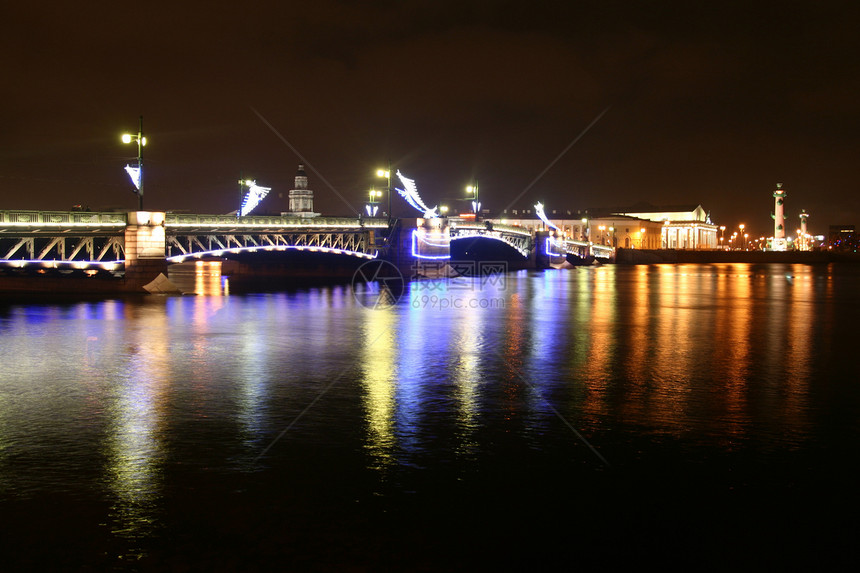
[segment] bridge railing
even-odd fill
[[[364,219],[340,217],[316,217],[312,218],[267,216],[246,216],[238,218],[234,215],[166,213],[165,227],[226,227],[235,228],[239,227],[252,228],[338,228],[387,227],[387,222],[383,219]]]
[[[119,227],[127,225],[127,214],[123,212],[96,212],[74,211],[44,211],[22,210],[1,210],[0,215],[0,225],[16,227]]]
[[[532,236],[532,233],[528,230],[522,227],[495,223],[488,226],[488,223],[476,222],[470,222],[466,223],[458,222],[451,226],[458,229],[471,230],[492,230],[504,233],[525,236]]]

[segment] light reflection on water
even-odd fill
[[[306,441],[321,449],[343,447],[363,452],[364,467],[383,483],[396,483],[396,473],[453,464],[467,475],[484,458],[517,443],[534,451],[560,451],[585,463],[598,464],[565,426],[570,422],[613,461],[637,460],[642,454],[631,444],[680,442],[689,453],[708,459],[716,452],[747,450],[763,453],[805,448],[824,437],[833,380],[857,378],[856,362],[846,360],[843,333],[854,330],[858,276],[829,267],[731,264],[585,268],[507,275],[505,281],[467,290],[436,282],[412,283],[398,305],[372,310],[360,306],[347,285],[276,293],[225,296],[225,281],[205,264],[186,277],[197,295],[65,304],[45,303],[0,307],[1,361],[6,366],[0,389],[0,499],[31,499],[50,492],[70,490],[109,501],[107,520],[114,536],[129,540],[125,554],[141,555],[140,541],[164,526],[165,496],[175,497],[177,475],[187,482],[214,468],[226,476],[269,471]],[[474,307],[426,307],[424,297],[431,287],[447,299],[496,301]],[[341,379],[278,444],[272,442],[333,382]],[[357,470],[345,461],[331,460],[332,473]],[[273,446],[260,463],[254,461],[267,446]]]

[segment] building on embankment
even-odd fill
[[[656,206],[646,203],[640,203],[629,207],[609,208],[595,208],[580,210],[547,210],[546,215],[549,221],[570,238],[618,248],[635,249],[716,249],[718,226],[712,223],[707,212],[699,204],[662,206]],[[533,208],[520,209],[506,209],[499,217],[488,220],[504,224],[520,226],[531,231],[544,230],[546,226],[539,218]]]

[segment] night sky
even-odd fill
[[[781,181],[787,190],[786,213],[794,222],[802,208],[810,212],[810,231],[826,234],[828,224],[860,224],[860,194],[855,189],[860,153],[858,3],[806,2],[626,2],[382,1],[348,2],[317,0],[305,2],[166,2],[4,3],[0,11],[0,39],[4,76],[0,93],[0,209],[137,208],[123,165],[136,162],[136,146],[120,143],[122,131],[136,131],[139,115],[145,118],[146,209],[225,213],[237,209],[240,175],[274,189],[260,209],[275,213],[285,210],[297,165],[304,160],[319,212],[332,215],[356,214],[375,180],[374,169],[389,162],[414,179],[428,204],[452,203],[476,177],[485,207],[494,212],[544,202],[548,210],[622,206],[644,201],[656,204],[702,204],[717,224],[745,223],[754,235],[772,232],[773,188]],[[395,215],[408,215],[412,210],[397,197]]]

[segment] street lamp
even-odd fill
[[[480,209],[481,205],[479,199],[479,189],[477,180],[475,180],[474,185],[470,185],[465,188],[467,192],[474,195],[472,202],[473,211],[475,215],[475,221],[478,221],[479,217]]]
[[[389,225],[391,220],[392,215],[391,210],[391,174],[390,161],[389,164],[388,169],[378,169],[376,173],[377,177],[384,178],[387,180],[387,191],[388,215]]]
[[[382,191],[371,189],[369,192],[369,201],[366,207],[366,211],[369,217],[376,217],[378,210],[379,199],[381,198],[383,194]]]
[[[143,211],[143,197],[144,193],[143,178],[143,163],[142,150],[146,143],[146,139],[144,135],[142,125],[143,119],[140,115],[139,124],[139,130],[136,135],[127,133],[121,136],[121,140],[124,144],[128,144],[133,141],[137,142],[138,150],[138,161],[136,169],[127,165],[125,169],[131,178],[135,186],[139,201],[139,210]]]

